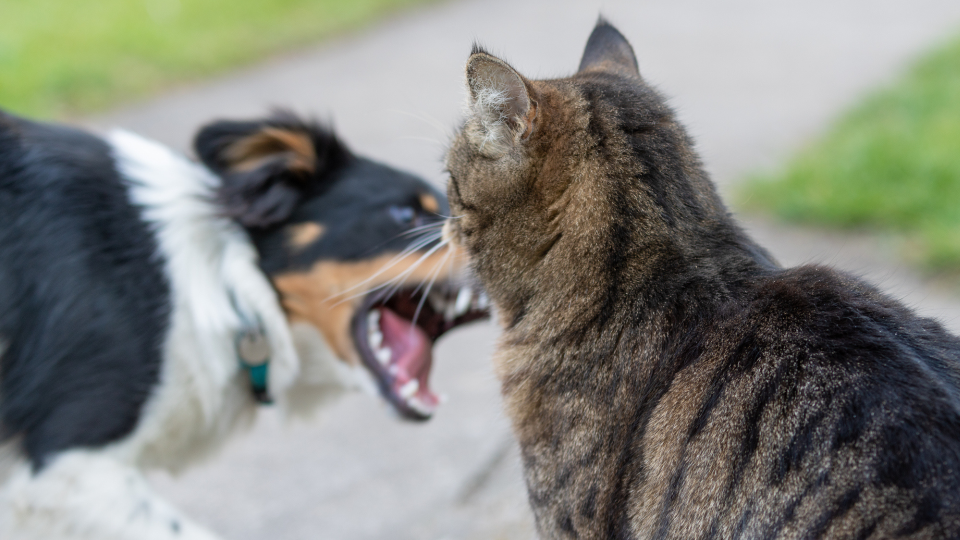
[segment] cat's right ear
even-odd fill
[[[605,71],[609,70],[624,71],[633,75],[640,76],[638,64],[632,47],[623,35],[614,27],[601,16],[588,40],[577,72],[592,70]]]
[[[537,103],[531,99],[529,85],[525,78],[505,62],[489,54],[475,46],[466,66],[466,74],[469,93],[469,104],[471,112],[479,122],[482,139],[478,142],[485,153],[503,153],[510,147],[520,144],[531,135],[534,129],[537,112]]]

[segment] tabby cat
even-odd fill
[[[496,306],[503,331],[494,360],[507,410],[520,445],[530,500],[541,537],[591,539],[666,538],[943,538],[960,536],[960,340],[859,279],[822,266],[782,268],[734,222],[703,169],[691,140],[661,96],[641,79],[632,48],[617,30],[601,19],[589,39],[577,74],[560,80],[528,80],[503,61],[475,46],[466,66],[469,112],[447,155],[452,216],[445,228],[447,239],[466,248],[477,276]]]

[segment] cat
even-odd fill
[[[503,333],[492,361],[520,450],[530,502],[541,538],[616,539],[663,538],[943,538],[960,536],[960,341],[933,320],[920,317],[860,279],[823,266],[781,267],[735,223],[703,168],[692,141],[662,97],[641,78],[632,47],[613,26],[601,19],[588,39],[577,74],[558,80],[527,80],[507,63],[475,45],[466,67],[469,111],[446,156],[451,217],[445,224],[445,238],[467,251],[473,270],[494,304]]]

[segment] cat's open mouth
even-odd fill
[[[406,418],[416,420],[430,419],[441,399],[430,389],[429,380],[432,363],[432,348],[436,340],[451,329],[489,316],[489,303],[485,294],[467,286],[457,287],[447,284],[435,284],[425,297],[422,287],[401,290],[385,298],[385,293],[379,292],[368,295],[352,320],[353,338],[364,365],[373,374],[384,397],[393,404],[399,413]]]

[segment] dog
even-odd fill
[[[214,539],[213,535],[150,490],[141,471],[157,468],[175,472],[216,450],[231,432],[251,422],[259,404],[273,402],[291,415],[306,415],[343,392],[366,388],[379,391],[402,418],[429,419],[439,402],[429,385],[433,341],[452,328],[487,316],[487,299],[459,281],[462,259],[439,239],[447,200],[422,179],[353,154],[328,128],[283,111],[256,121],[216,121],[200,129],[193,144],[200,163],[124,130],[100,136],[66,126],[38,123],[0,112],[0,538],[21,540],[90,539],[105,540]]]

